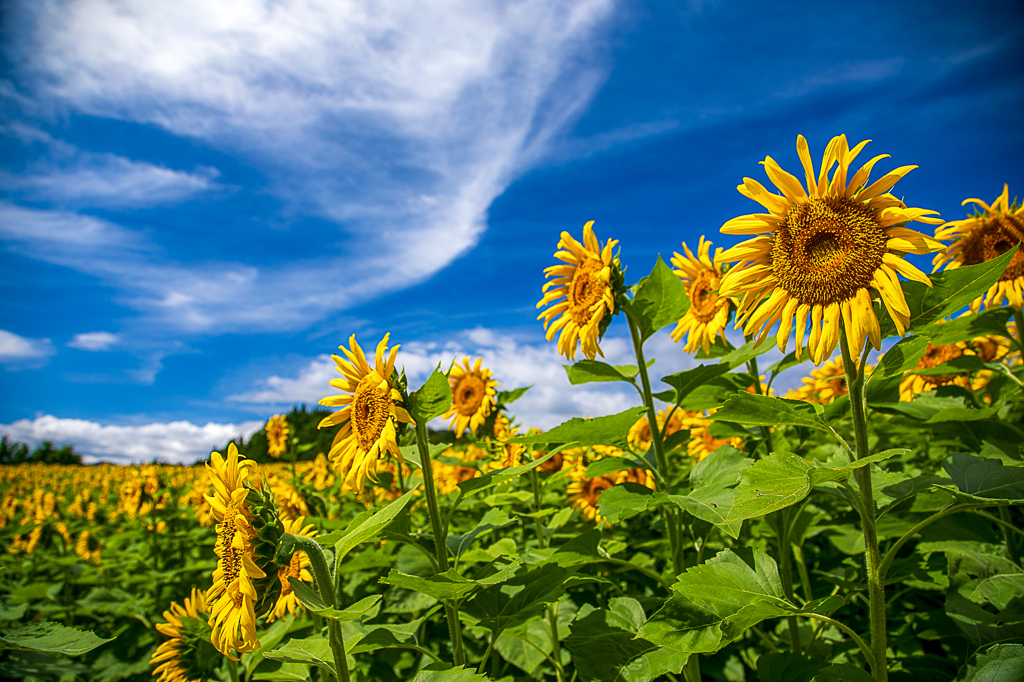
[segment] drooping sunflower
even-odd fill
[[[230,443],[226,459],[217,452],[211,453],[211,461],[207,464],[214,488],[214,495],[206,495],[217,521],[215,553],[218,559],[213,575],[213,583],[205,597],[211,608],[209,624],[212,628],[212,642],[216,650],[236,661],[232,648],[242,654],[259,648],[256,632],[255,605],[259,598],[253,581],[267,577],[254,560],[254,539],[258,536],[251,523],[251,513],[246,503],[246,497],[249,492],[246,482],[254,472],[255,463],[247,459],[240,459],[235,444]]]
[[[452,395],[451,408],[443,415],[443,419],[451,421],[450,427],[457,437],[461,436],[467,429],[475,435],[495,406],[496,389],[499,383],[491,379],[492,373],[488,368],[482,367],[482,358],[477,358],[471,368],[470,358],[464,357],[462,366],[455,362],[450,371],[448,377]]]
[[[848,179],[849,167],[868,141],[849,149],[845,134],[833,138],[826,148],[820,171],[816,176],[804,136],[797,137],[797,148],[804,170],[807,187],[768,156],[763,163],[768,176],[782,194],[771,193],[757,181],[746,177],[739,193],[762,204],[769,212],[731,218],[720,230],[727,235],[758,235],[723,252],[722,261],[739,263],[722,277],[719,296],[742,296],[735,325],[763,340],[778,322],[777,344],[784,353],[790,334],[795,331],[798,358],[808,331],[807,348],[816,366],[832,355],[838,342],[841,320],[853,355],[859,355],[866,337],[875,349],[880,348],[880,326],[873,310],[872,291],[877,292],[901,337],[909,326],[910,313],[897,274],[931,285],[927,276],[900,256],[904,253],[924,254],[943,249],[941,242],[903,226],[912,221],[941,225],[935,211],[909,207],[889,192],[897,181],[917,166],[901,166],[868,185],[868,176],[875,163],[888,155],[875,156]],[[838,164],[830,179],[829,171]]]
[[[82,530],[75,542],[74,549],[76,555],[86,561],[97,565],[101,563],[101,550],[99,542],[92,534],[90,530]]]
[[[937,255],[933,262],[936,270],[943,266],[947,269],[979,264],[998,257],[1024,241],[1024,204],[1009,201],[1008,185],[1004,184],[1003,193],[990,205],[976,198],[966,199],[963,204],[974,203],[983,210],[965,219],[946,223],[935,232],[936,239],[953,241],[952,245],[943,253]],[[976,313],[983,304],[987,308],[1003,306],[1004,301],[1018,310],[1024,308],[1024,247],[1017,252],[997,282],[982,296],[972,302],[970,307]]]
[[[211,643],[211,631],[207,621],[207,608],[205,594],[193,586],[190,595],[183,600],[182,604],[174,603],[163,614],[166,623],[157,623],[155,628],[170,639],[160,644],[151,657],[150,664],[155,666],[152,674],[160,682],[204,682],[214,677],[223,660]]]
[[[684,352],[695,353],[699,347],[707,352],[718,336],[723,334],[729,318],[731,307],[729,299],[718,295],[722,274],[722,248],[716,248],[714,258],[710,257],[711,242],[701,235],[696,257],[684,241],[682,245],[686,256],[674,252],[671,262],[676,268],[673,272],[686,284],[687,293],[691,303],[689,310],[678,322],[671,334],[673,341],[677,342],[687,335]]]
[[[342,480],[342,492],[362,492],[367,474],[375,472],[378,458],[387,452],[403,462],[397,443],[397,423],[414,423],[405,408],[397,404],[403,400],[400,392],[390,383],[399,346],[393,347],[386,359],[389,334],[385,335],[376,348],[374,367],[370,367],[353,334],[350,338],[348,349],[340,347],[347,359],[335,355],[331,356],[343,378],[330,380],[331,385],[346,392],[340,395],[324,397],[320,405],[342,408],[320,421],[319,428],[341,425],[328,455]]]
[[[611,252],[618,240],[608,240],[602,249],[593,230],[593,220],[584,225],[582,245],[567,232],[562,231],[554,257],[565,263],[545,268],[545,278],[552,278],[543,285],[543,298],[535,305],[538,309],[551,304],[537,319],[543,319],[548,342],[561,330],[557,344],[558,352],[572,362],[579,347],[587,359],[593,360],[598,355],[604,356],[598,343],[615,311],[615,286],[622,278],[621,271]]]
[[[292,554],[289,564],[281,567],[278,571],[281,588],[281,593],[272,609],[267,616],[267,624],[288,614],[295,614],[299,608],[303,608],[294,593],[288,578],[294,578],[301,581],[312,584],[313,578],[310,568],[312,564],[304,551],[297,551]],[[312,538],[318,534],[312,524],[303,526],[305,518],[300,516],[294,519],[283,521],[284,532],[295,535]]]
[[[282,415],[273,415],[267,422],[265,426],[265,431],[268,444],[268,454],[275,458],[278,458],[287,451],[290,431],[286,416]]]

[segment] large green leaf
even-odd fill
[[[644,278],[638,283],[634,297],[625,309],[638,326],[642,340],[646,340],[656,332],[664,327],[675,323],[684,316],[689,309],[690,304],[685,285],[668,267],[659,255],[650,275]]]
[[[496,397],[496,402],[501,405],[507,405],[521,398],[532,386],[521,387],[510,391],[498,391]]]
[[[848,664],[837,664],[820,670],[812,679],[811,682],[875,682],[875,678],[870,674],[864,670]]]
[[[452,604],[462,601],[479,589],[501,584],[508,580],[521,565],[518,559],[488,577],[476,580],[466,578],[453,569],[427,577],[414,576],[392,569],[387,576],[379,579],[381,583],[415,591],[445,602]]]
[[[604,517],[608,523],[615,524],[645,511],[660,502],[664,502],[666,496],[656,494],[651,488],[635,483],[628,482],[621,484],[615,485],[601,493],[598,499],[598,508],[600,515]]]
[[[823,661],[811,659],[799,654],[789,652],[785,653],[767,653],[760,656],[757,661],[757,669],[759,682],[810,682],[816,673],[828,664]]]
[[[980,653],[961,671],[955,682],[1007,682],[1011,680],[1024,680],[1024,645],[1018,644],[997,644]]]
[[[1012,258],[1018,247],[1014,248],[996,258],[977,265],[962,267],[929,275],[933,287],[914,281],[905,281],[901,283],[911,315],[910,331],[916,333],[927,328],[937,320],[957,312],[982,295],[999,279]],[[896,329],[888,313],[879,303],[875,309],[880,325],[882,339],[896,334]]]
[[[900,455],[908,453],[906,449],[892,449],[846,464],[827,466],[806,460],[792,453],[778,452],[756,462],[742,473],[740,485],[736,489],[736,495],[728,518],[730,522],[759,517],[795,504],[804,499],[815,485],[830,482],[841,483],[847,481],[856,469]]]
[[[272,660],[318,666],[333,676],[335,675],[333,654],[328,638],[315,636],[314,637],[290,639],[283,647],[273,651],[264,652],[264,657]]]
[[[956,493],[960,496],[982,501],[1003,501],[1019,503],[1024,500],[1024,467],[1016,466],[1007,466],[996,460],[982,458],[964,453],[955,453],[946,459],[942,466],[956,487]]]
[[[923,357],[928,348],[928,340],[921,336],[911,336],[901,340],[882,356],[877,366],[869,377],[868,381],[872,382],[899,375],[916,367],[921,357]]]
[[[755,462],[732,446],[723,446],[695,465],[690,475],[691,489],[687,495],[670,495],[670,499],[693,516],[718,526],[733,538],[737,538],[743,521],[729,521],[728,517],[734,503],[735,489],[741,474]]]
[[[367,517],[357,525],[348,530],[345,534],[335,545],[336,562],[340,562],[350,551],[360,544],[375,539],[415,498],[416,489],[413,488],[378,511]]]
[[[747,425],[772,426],[786,424],[824,430],[828,429],[815,408],[820,407],[809,403],[746,393],[739,393],[730,397],[721,408],[708,418],[713,420],[738,423]]]
[[[408,396],[406,406],[411,416],[419,423],[425,424],[434,418],[443,414],[451,407],[452,395],[448,379],[438,365],[421,387]]]
[[[571,633],[564,643],[572,655],[579,678],[584,681],[613,682],[618,679],[620,670],[631,661],[654,647],[651,643],[636,637],[637,630],[644,618],[644,611],[636,600],[629,598],[617,598],[609,601],[610,609],[596,609],[584,607],[571,625]]]
[[[458,487],[462,495],[475,494],[516,478],[542,465],[563,449],[569,445],[565,444],[528,463],[514,467],[507,467],[460,482]]]
[[[632,384],[639,371],[638,367],[631,365],[614,366],[600,361],[584,359],[573,364],[564,366],[571,384],[575,385],[598,382],[623,381]]]
[[[510,578],[501,584],[491,586],[478,592],[471,601],[464,606],[465,611],[477,618],[479,626],[498,632],[524,622],[541,613],[544,605],[557,601],[565,591],[563,585],[570,575],[568,571],[561,567],[553,564],[546,564]]]
[[[829,613],[843,605],[842,598],[832,597],[809,604],[802,609],[785,599],[776,563],[767,555],[757,550],[752,553],[752,566],[731,550],[725,549],[704,564],[691,567],[679,576],[669,601],[643,625],[637,636],[686,654],[715,652],[738,638],[750,627],[766,619],[804,612]]]
[[[560,444],[575,443],[582,446],[603,444],[623,448],[627,448],[627,435],[629,430],[646,411],[645,407],[634,407],[617,414],[589,419],[573,418],[544,433],[513,438],[510,442],[533,444]]]
[[[982,312],[946,321],[942,324],[935,324],[921,328],[915,332],[919,336],[926,337],[933,345],[944,345],[969,340],[982,335],[992,334],[1007,335],[1007,322],[1012,316],[1012,311],[1009,307],[990,309]]]
[[[447,536],[446,541],[447,550],[457,559],[471,544],[477,537],[516,522],[503,510],[499,508],[492,508],[483,516],[476,526],[465,534],[451,535]]]
[[[0,648],[56,653],[74,656],[86,653],[112,640],[98,637],[90,631],[83,631],[50,622],[40,622],[24,626],[7,634],[0,638]]]
[[[979,562],[975,555],[947,552],[949,583],[945,607],[946,613],[975,645],[983,645],[1024,638],[1024,573],[1014,564],[1007,566],[998,562]],[[1008,568],[1012,572],[1000,572]]]
[[[661,378],[663,382],[675,389],[674,403],[678,404],[697,388],[709,382],[730,371],[730,366],[725,363],[711,365],[702,365]]]

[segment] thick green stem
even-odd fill
[[[887,682],[887,643],[884,583],[880,568],[881,561],[876,529],[875,509],[869,465],[857,469],[854,474],[859,488],[860,498],[859,510],[865,543],[865,561],[868,582],[872,661],[872,674],[878,682]],[[839,338],[847,380],[854,427],[857,460],[870,456],[868,440],[867,407],[864,389],[865,371],[853,357],[848,342],[844,323],[840,319]]]
[[[429,449],[426,425],[421,420],[416,425],[416,437],[424,481],[424,489],[435,547],[435,554],[439,571],[443,573],[449,569],[446,544],[446,533],[440,517]],[[445,603],[445,609],[453,650],[454,663],[457,667],[465,664],[465,657],[462,644],[461,624],[457,609]]]
[[[1023,357],[1024,357],[1024,314],[1021,310],[1013,308],[1013,316],[1015,324],[1016,340]]]
[[[329,567],[324,552],[318,543],[310,538],[296,535],[286,535],[294,544],[295,551],[303,551],[307,556],[310,562],[315,584],[324,603],[333,608],[337,607],[334,585]],[[349,682],[350,678],[340,622],[328,616],[328,630],[329,642],[332,650],[338,682]]]
[[[657,412],[655,407],[643,349],[643,343],[638,329],[634,322],[627,316],[633,345],[638,365],[642,388],[642,393],[652,437],[652,446],[655,450],[658,472],[663,484],[663,493],[672,494],[672,482],[662,437],[657,421]],[[678,511],[666,505],[664,511],[670,547],[671,561],[676,576],[683,571],[683,562],[681,546],[681,525]]]
[[[556,672],[559,682],[565,682],[565,675],[561,653],[558,627],[557,604],[547,604],[547,610],[549,627],[552,646],[552,657],[555,663]]]

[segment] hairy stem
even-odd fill
[[[871,632],[872,674],[878,682],[887,682],[887,656],[886,609],[883,578],[880,569],[880,554],[876,529],[875,509],[869,465],[857,469],[854,474],[859,488],[861,525],[865,541],[865,560],[869,592],[869,607]],[[856,454],[858,460],[870,456],[868,441],[867,407],[864,389],[865,372],[863,366],[858,366],[852,355],[847,339],[844,322],[840,319],[839,338],[847,381],[854,425]]]
[[[872,648],[868,646],[860,636],[850,628],[842,623],[829,617],[813,613],[801,613],[800,616],[816,619],[832,625],[846,634],[858,645],[873,671],[877,667]]]
[[[435,547],[435,555],[439,572],[446,572],[449,567],[446,544],[446,533],[441,521],[431,463],[426,426],[422,419],[416,423],[416,439],[421,461],[421,465],[424,481],[424,489]],[[461,627],[458,610],[449,604],[444,605],[453,651],[454,665],[460,666],[465,664],[465,655],[463,649]]]

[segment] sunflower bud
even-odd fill
[[[280,595],[281,586],[277,576],[279,567],[276,560],[278,544],[285,532],[284,526],[278,514],[273,492],[264,478],[259,485],[250,487],[246,496],[246,504],[252,516],[251,525],[256,534],[253,540],[253,561],[266,575],[253,581],[258,598],[254,606],[255,616],[259,617],[273,607]]]

